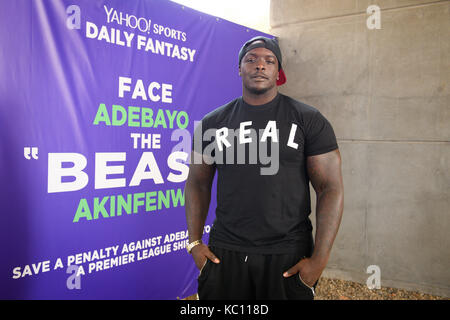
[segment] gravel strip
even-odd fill
[[[370,289],[364,284],[349,281],[325,278],[320,278],[316,288],[316,300],[450,300],[449,298],[431,295],[418,292],[386,287],[382,287],[379,289]]]

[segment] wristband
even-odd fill
[[[202,240],[201,239],[199,240],[193,241],[193,242],[188,244],[186,248],[189,254],[191,254],[191,250],[196,246],[200,244],[202,244]]]

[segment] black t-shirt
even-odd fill
[[[308,217],[311,211],[310,201],[309,182],[306,167],[306,157],[329,152],[338,148],[336,138],[331,125],[318,110],[279,93],[272,101],[264,105],[254,106],[248,104],[240,97],[206,115],[195,131],[193,148],[196,152],[205,154],[205,160],[216,167],[218,173],[216,217],[210,235],[210,245],[224,248],[252,253],[273,254],[292,253],[310,241],[312,226]]]

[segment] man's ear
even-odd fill
[[[241,69],[240,65],[238,69],[239,71],[239,75],[241,78]]]

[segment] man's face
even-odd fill
[[[248,91],[254,94],[263,94],[271,89],[276,88],[276,83],[278,75],[278,61],[273,52],[265,48],[255,48],[246,53],[241,62],[239,69],[240,76],[242,77],[243,85]]]

